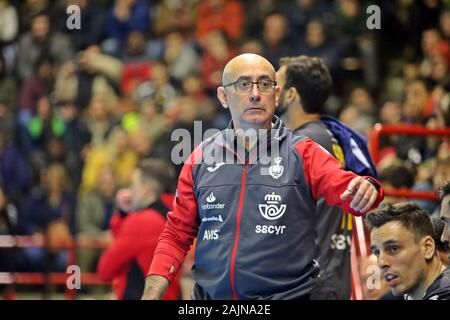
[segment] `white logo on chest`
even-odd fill
[[[275,220],[281,218],[285,212],[286,208],[286,204],[278,204],[281,200],[281,196],[278,195],[273,192],[270,194],[265,195],[264,199],[266,202],[266,204],[259,204],[259,210],[262,216],[266,219],[271,220]]]

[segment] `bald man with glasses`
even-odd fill
[[[293,135],[274,114],[280,93],[280,89],[275,81],[275,68],[263,57],[253,54],[242,54],[232,59],[224,68],[221,86],[217,90],[217,96],[223,107],[230,110],[232,120],[228,128],[201,143],[187,159],[178,180],[178,186],[173,210],[168,214],[166,225],[154,254],[153,262],[148,273],[143,299],[159,299],[177,273],[192,242],[197,238],[193,274],[196,283],[192,293],[192,299],[308,299],[319,273],[319,265],[314,259],[316,252],[314,240],[315,210],[316,202],[321,196],[330,204],[339,206],[355,215],[361,215],[376,207],[384,197],[379,182],[368,177],[361,177],[343,170],[336,159],[321,147],[306,137]]]

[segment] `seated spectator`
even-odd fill
[[[21,80],[27,80],[34,72],[38,60],[44,57],[47,58],[52,59],[59,65],[73,57],[73,49],[69,40],[66,36],[56,32],[52,32],[50,28],[50,17],[46,14],[42,13],[35,15],[32,19],[31,31],[24,34],[19,38],[17,53],[17,70]]]
[[[16,81],[12,75],[7,72],[6,62],[3,54],[0,51],[0,103],[5,105],[9,111],[16,111],[17,89],[17,85]]]
[[[450,41],[450,10],[449,8],[445,8],[441,13],[439,21],[440,29],[442,35],[445,40]]]
[[[144,33],[140,31],[131,31],[127,36],[126,40],[124,44],[124,48],[121,56],[121,60],[126,64],[148,63],[149,57],[146,52],[146,45],[147,41],[146,37]]]
[[[350,81],[363,82],[365,86],[371,89],[377,88],[379,84],[379,60],[377,56],[381,54],[377,47],[379,42],[374,32],[367,27],[367,14],[366,12],[367,4],[357,0],[340,0],[333,3],[335,9],[332,19],[324,19],[325,22],[332,21],[328,24],[336,38],[342,58],[340,64],[342,68],[339,72],[344,88],[346,83]]]
[[[60,20],[58,24],[60,33],[66,33],[70,38],[75,51],[77,52],[85,49],[90,46],[98,44],[103,40],[104,32],[105,14],[101,7],[98,6],[97,1],[91,0],[64,0],[65,4],[59,13]],[[80,10],[80,16],[79,18],[81,22],[82,32],[78,29],[71,30],[67,28],[67,7],[71,5],[76,5]]]
[[[366,216],[366,220],[370,229],[370,234],[373,252],[377,257],[378,266],[382,269],[384,277],[394,296],[403,296],[405,300],[450,300],[450,270],[440,260],[434,239],[435,233],[431,219],[428,213],[415,204],[411,203],[398,203],[393,205],[389,205],[384,208],[373,211]]]
[[[339,120],[355,130],[367,138],[368,138],[375,122],[373,117],[369,115],[364,113],[356,106],[352,104],[345,106],[339,116]]]
[[[0,185],[0,235],[13,235],[17,233],[18,213],[17,208],[8,198],[4,186]],[[3,266],[10,262],[0,258],[0,265]],[[4,271],[4,268],[0,267],[0,270]],[[1,253],[4,248],[1,249],[0,252]]]
[[[66,153],[67,151],[68,168],[70,168],[69,173],[72,182],[75,189],[78,189],[81,181],[81,174],[83,165],[89,149],[92,136],[88,128],[87,123],[84,118],[80,114],[79,110],[76,107],[73,102],[65,102],[59,109],[60,114],[65,124],[66,130],[64,137],[64,142]]]
[[[253,38],[249,38],[243,40],[240,46],[240,53],[252,53],[260,55],[263,55],[263,49],[261,41],[257,39]]]
[[[333,23],[335,20],[334,15],[332,11],[333,7],[331,3],[325,1],[317,0],[300,0],[296,1],[292,1],[283,9],[288,18],[292,27],[293,35],[294,42],[298,42],[299,39],[303,38],[306,32],[308,22],[315,20],[323,21],[325,23]],[[299,52],[300,55],[304,53]],[[331,20],[330,17],[334,17]]]
[[[435,66],[436,62],[445,64],[445,68],[447,68],[450,62],[450,47],[446,39],[443,39],[441,34],[437,28],[426,28],[422,33],[422,40],[421,47],[424,58],[420,66],[420,72],[421,76],[426,77],[430,77],[435,80],[439,80],[440,77],[436,74]],[[436,59],[443,59],[439,62]]]
[[[122,127],[115,127],[109,136],[107,148],[107,163],[111,165],[115,173],[116,178],[116,182],[119,187],[123,187],[128,186],[131,182],[131,176],[139,161],[139,156],[130,146],[128,134]]]
[[[20,33],[22,34],[28,31],[32,28],[32,21],[35,16],[39,14],[45,13],[50,17],[50,21],[55,21],[59,13],[59,7],[54,2],[47,0],[26,0],[21,2],[19,9],[19,13]]]
[[[401,113],[402,111],[400,102],[395,100],[386,100],[382,105],[379,111],[379,121],[383,124],[399,124],[401,120]]]
[[[164,161],[157,159],[146,159],[141,162],[133,174],[131,189],[118,191],[117,204],[119,211],[115,213],[111,221],[111,231],[114,237],[112,243],[101,256],[98,266],[98,275],[105,281],[114,281],[114,289],[117,299],[130,300],[140,299],[144,290],[145,278],[150,266],[159,237],[164,228],[166,215],[170,209],[162,204],[160,200],[161,195],[173,181],[174,177],[173,168]],[[180,295],[179,275],[164,295],[163,299],[178,299]]]
[[[210,121],[214,123],[214,127],[221,126],[227,127],[229,121],[229,117],[223,118],[222,112],[223,108],[219,108],[215,105],[213,100],[207,95],[203,82],[199,75],[192,74],[185,77],[182,82],[182,95],[190,97],[194,99],[198,107],[199,111],[199,118]]]
[[[119,85],[121,80],[123,63],[119,60],[100,52],[99,47],[92,46],[78,53],[75,60],[70,60],[62,66],[57,74],[53,95],[57,101],[72,101],[79,109],[84,110],[89,104],[92,97],[98,95],[103,95],[107,99],[109,107],[114,108],[117,104],[118,97],[115,87]]]
[[[16,203],[19,202],[26,193],[31,185],[31,176],[29,167],[27,161],[13,143],[12,139],[8,139],[4,131],[5,127],[0,127],[0,180],[5,189],[4,190],[9,199]]]
[[[400,189],[409,189],[413,187],[414,183],[415,176],[415,172],[414,168],[406,163],[400,162],[387,167],[380,171],[379,178],[384,190],[388,193],[395,190]],[[406,199],[401,197],[391,196],[386,195],[382,203],[394,203],[402,201],[406,201]]]
[[[163,61],[167,64],[170,76],[179,83],[190,74],[199,72],[200,66],[200,59],[193,45],[185,40],[181,33],[177,32],[170,32],[165,38],[165,45],[163,57]]]
[[[92,96],[88,109],[87,126],[90,132],[92,139],[91,137],[90,146],[95,147],[100,146],[106,143],[108,135],[115,124],[115,120],[113,118],[111,114],[112,108],[108,105],[106,96],[101,95]]]
[[[22,85],[20,89],[19,102],[19,108],[18,119],[21,125],[26,125],[35,114],[36,116],[38,101],[45,96],[48,97],[52,90],[54,83],[55,75],[54,64],[54,60],[44,57],[43,57],[37,61],[35,68],[36,72],[34,72],[29,78],[22,82]]]
[[[427,83],[424,79],[416,79],[409,83],[408,83],[405,89],[405,95],[406,93],[405,101],[403,107],[403,117],[402,121],[407,123],[418,124],[424,124],[424,118],[433,114],[433,99],[430,93]]]
[[[450,181],[450,157],[445,157],[447,158],[439,159],[437,160],[432,177],[433,177],[433,186],[434,190],[438,190],[441,186],[449,181]]]
[[[132,151],[136,153],[139,159],[144,159],[150,157],[152,154],[154,141],[148,136],[146,134],[143,129],[139,129],[133,131],[128,134],[128,142],[130,146]]]
[[[234,41],[238,40],[241,36],[243,23],[243,12],[242,4],[238,1],[233,0],[229,1],[221,0],[204,0],[199,3],[197,15],[196,36],[200,42],[209,32],[217,30],[223,32],[226,37],[231,40]]]
[[[107,38],[103,44],[103,51],[114,56],[120,56],[124,44],[129,33],[133,31],[139,31],[146,34],[150,31],[151,21],[151,11],[145,0],[115,0],[114,6],[107,13],[104,27]]]
[[[215,95],[217,87],[221,85],[222,77],[222,70],[226,63],[232,58],[237,55],[237,51],[231,47],[223,33],[217,30],[214,30],[205,35],[203,45],[204,50],[201,57],[201,63],[202,77],[204,82],[205,88],[210,95]]]
[[[10,42],[15,39],[18,33],[18,17],[16,9],[10,2],[9,0],[3,0],[0,4],[0,43],[6,43]]]
[[[144,131],[151,140],[156,141],[169,132],[171,128],[168,118],[162,113],[162,106],[155,101],[155,87],[152,83],[148,82],[140,85],[136,91],[136,97],[139,113],[139,126],[140,130]]]
[[[406,97],[403,107],[402,118],[402,123],[405,124],[424,125],[427,119],[433,112],[433,107],[434,103],[426,82],[422,79],[417,79],[407,84],[405,91]],[[398,139],[398,144],[397,153],[400,159],[408,159],[417,164],[421,162],[425,158],[427,145],[426,144],[426,138],[419,136],[400,135]]]
[[[50,102],[48,96],[42,96],[37,103],[37,110],[36,115],[32,117],[28,123],[19,127],[20,131],[21,147],[24,154],[30,157],[32,161],[36,160],[41,164],[46,157],[46,147],[52,137],[63,138],[66,130],[65,124],[62,118],[57,115],[54,111],[54,108]]]
[[[98,180],[96,188],[90,191],[81,197],[77,211],[77,227],[78,233],[77,238],[77,242],[80,246],[77,252],[78,256],[77,262],[83,272],[95,272],[98,259],[102,251],[98,249],[83,248],[83,244],[89,244],[94,243],[106,247],[110,242],[110,236],[109,225],[114,209],[114,201],[117,189],[117,183],[115,173],[112,167],[105,166],[99,171]]]
[[[50,164],[41,171],[40,185],[31,192],[22,204],[19,216],[19,231],[21,234],[28,235],[45,240],[46,248],[34,247],[22,248],[24,269],[35,272],[52,271],[61,272],[65,271],[68,260],[68,251],[59,247],[69,245],[72,238],[75,234],[75,213],[76,199],[75,194],[70,191],[69,186],[66,169],[60,164]]]
[[[341,44],[329,37],[322,22],[318,20],[313,20],[307,24],[306,32],[304,38],[300,40],[296,47],[296,52],[300,52],[303,54],[318,57],[324,60],[327,64],[333,76],[337,72],[339,65],[339,61],[341,53]]]
[[[161,0],[155,6],[155,11],[159,13],[154,17],[153,32],[157,37],[159,37],[172,31],[176,30],[184,34],[188,34],[195,29],[195,26],[199,1],[183,0]]]
[[[174,101],[178,93],[174,86],[172,84],[170,80],[170,76],[168,68],[166,64],[162,62],[158,62],[153,65],[151,76],[151,80],[155,87],[154,99],[157,104],[161,106],[163,111],[166,111]]]
[[[276,69],[279,65],[279,60],[283,57],[290,56],[292,52],[290,43],[289,38],[289,27],[287,18],[283,15],[278,13],[274,13],[267,16],[264,20],[264,24],[261,42],[263,50],[263,56],[267,58]],[[303,54],[307,54],[303,51],[298,50],[297,52],[301,52]]]
[[[9,72],[13,71],[15,64],[15,59],[17,52],[15,41],[17,39],[19,26],[19,17],[16,8],[13,3],[9,0],[4,0],[0,2],[0,56],[4,56],[4,60],[0,59],[0,63],[4,63],[4,65],[0,67],[0,74],[2,73],[2,69]],[[0,92],[2,91],[0,88]]]
[[[246,38],[251,37],[260,36],[261,31],[263,30],[264,18],[271,14],[275,12],[281,13],[290,17],[289,12],[295,4],[292,4],[296,1],[287,1],[267,0],[259,1],[258,6],[255,6],[253,2],[243,1],[243,5],[245,14],[244,25],[244,32],[243,36]]]

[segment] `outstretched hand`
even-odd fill
[[[341,200],[346,201],[349,197],[353,198],[350,204],[350,208],[356,211],[361,212],[366,212],[372,208],[376,201],[378,196],[378,192],[376,188],[368,181],[364,178],[358,176],[351,180],[347,188],[340,196]]]

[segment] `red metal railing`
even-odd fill
[[[65,285],[71,274],[67,273],[57,272],[46,274],[41,273],[11,272],[0,272],[0,284],[24,284],[43,285],[48,284]],[[45,247],[45,240],[43,237],[21,236],[16,236],[2,235],[0,238],[0,248],[15,248],[38,247]],[[69,250],[68,265],[76,265],[76,249],[79,248],[100,249],[104,249],[104,245],[93,239],[89,240],[84,239],[83,241],[73,241],[68,245],[58,245],[53,248],[58,249],[65,249]],[[99,279],[96,273],[82,273],[80,275],[80,281],[81,285],[105,285],[110,284]],[[68,300],[74,300],[76,297],[76,289],[70,289],[66,284],[65,289],[65,295]]]
[[[380,152],[379,148],[381,136],[386,135],[392,135],[396,134],[401,135],[416,135],[427,136],[431,135],[438,136],[450,136],[450,128],[440,129],[430,129],[426,127],[417,125],[388,125],[376,124],[373,129],[370,135],[369,146],[372,158],[376,165],[380,159]],[[409,189],[399,189],[394,191],[386,191],[385,194],[389,196],[399,196],[407,198],[434,200],[438,200],[434,191],[416,191]]]

